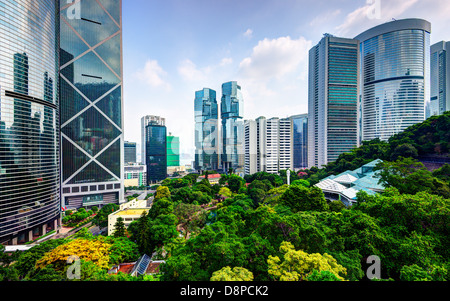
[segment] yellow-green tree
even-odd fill
[[[346,280],[341,276],[346,274],[346,268],[338,264],[336,260],[330,255],[326,253],[322,255],[317,253],[313,254],[309,254],[300,250],[297,251],[291,243],[287,242],[283,242],[280,247],[280,252],[284,254],[282,260],[278,257],[269,256],[268,261],[268,266],[269,268],[268,273],[278,280],[283,281],[305,281],[309,275],[315,271],[319,272],[326,271],[333,273],[339,280]]]
[[[232,267],[227,266],[218,271],[214,272],[210,280],[213,281],[232,281],[236,282],[249,281],[253,281],[254,278],[253,273],[246,269],[241,267],[236,267],[232,269],[230,268]]]
[[[156,200],[164,198],[170,198],[171,196],[171,194],[169,188],[165,186],[159,186],[156,191],[155,197],[154,199]]]
[[[232,193],[230,189],[226,187],[222,187],[219,191],[219,193],[217,193],[221,196],[226,197],[231,197],[232,195]]]
[[[108,268],[109,258],[109,251],[111,244],[98,240],[77,239],[65,244],[57,247],[43,256],[40,260],[36,262],[36,269],[42,269],[51,264],[58,268],[64,268],[69,257],[75,256],[82,260],[91,262],[101,268]]]

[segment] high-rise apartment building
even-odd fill
[[[137,163],[137,145],[135,142],[131,142],[125,141],[124,144],[124,161],[125,165],[129,164],[130,165]]]
[[[358,40],[335,37],[326,34],[318,44],[310,50],[309,57],[309,101],[308,124],[308,167],[315,166],[319,168],[337,159],[341,154],[349,151],[353,148],[358,146],[358,70],[358,53],[359,44]]]
[[[123,101],[122,40],[121,0],[105,1],[79,0],[81,1],[60,1],[60,65],[61,130],[62,156],[62,188],[63,206],[69,208],[100,206],[111,203],[118,203],[124,199],[123,176],[124,147],[123,130]]]
[[[266,119],[265,117],[260,117],[255,120],[246,120],[244,124],[244,147],[245,157],[244,173],[247,175],[262,171],[275,174],[282,170],[293,169],[292,126],[292,122],[290,118],[283,119],[277,118]]]
[[[219,167],[219,130],[218,107],[216,96],[216,91],[206,88],[195,93],[195,146],[196,148],[194,169],[199,170],[217,170]]]
[[[447,111],[450,111],[450,42],[441,41],[431,46],[431,77],[430,86],[431,100],[427,108],[427,118],[436,115],[440,115]]]
[[[304,114],[300,115],[296,115],[291,117],[293,134],[292,135],[293,162],[293,169],[295,170],[304,169],[308,167],[308,154],[307,150],[308,146],[308,114]]]
[[[431,24],[425,20],[417,19],[403,19],[382,24],[366,31],[354,38],[360,42],[360,82],[361,104],[361,122],[362,140],[370,140],[378,138],[385,141],[394,135],[413,125],[425,121],[425,104],[430,101],[430,40]]]
[[[164,119],[158,118],[153,119],[155,120],[149,121],[145,129],[145,138],[146,156],[145,160],[147,168],[147,181],[149,185],[158,182],[167,178],[167,129],[165,125]]]
[[[241,89],[241,87],[234,81],[222,84],[221,113],[222,128],[221,137],[222,143],[221,162],[223,170],[227,171],[231,168],[236,172],[243,172],[245,156],[244,151],[244,101]]]
[[[59,1],[53,0],[0,0],[0,179],[0,244],[23,244],[57,229],[61,215],[60,194],[59,121],[58,75],[59,67]]]
[[[148,115],[141,118],[141,163],[145,165],[146,163],[146,127],[150,124],[155,124],[163,126],[165,126],[166,122],[165,118],[163,118],[159,116]]]

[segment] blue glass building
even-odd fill
[[[292,122],[293,132],[292,136],[293,158],[293,167],[295,170],[300,169],[304,169],[308,167],[308,154],[307,150],[308,146],[308,114],[304,114],[302,115],[298,115],[290,117]]]
[[[436,115],[440,115],[447,111],[450,111],[450,42],[441,41],[431,46],[431,77],[430,86],[431,100],[427,108],[427,118]]]
[[[61,212],[60,199],[59,120],[58,78],[59,62],[59,1],[53,0],[0,0],[0,244],[22,244],[37,238],[58,227]]]
[[[82,0],[71,2],[61,1],[60,24],[60,65],[61,129],[62,161],[62,188],[63,206],[69,208],[100,206],[111,203],[118,203],[123,197],[124,152],[123,129],[123,107],[122,96],[123,92],[122,59],[122,39],[121,0]]]
[[[206,88],[195,93],[195,145],[196,149],[195,158],[195,170],[217,170],[219,167],[219,159],[218,155],[219,151],[219,135],[218,106],[216,95],[216,91]]]
[[[241,87],[234,81],[222,84],[221,112],[222,128],[222,143],[221,164],[224,171],[228,171],[231,167],[236,172],[243,172],[245,160],[244,145],[244,101],[241,89]]]
[[[354,38],[360,41],[361,111],[361,128],[362,140],[370,140],[378,138],[385,141],[394,135],[413,125],[424,121],[426,103],[430,101],[430,40],[431,24],[425,20],[417,19],[406,19],[389,22],[372,28]]]
[[[156,122],[151,121],[146,127],[145,135],[146,139],[145,143],[146,147],[146,157],[147,175],[147,179],[148,185],[161,181],[167,178],[167,127]]]
[[[358,80],[358,49],[359,45],[358,40],[334,37],[330,35],[325,35],[318,45],[312,48],[309,55],[309,85],[308,138],[308,167],[321,167],[336,160],[340,155],[358,146]]]

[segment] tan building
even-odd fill
[[[115,230],[115,225],[118,218],[122,217],[126,228],[134,221],[138,220],[145,211],[147,214],[150,209],[151,208],[147,208],[147,200],[139,200],[135,199],[127,203],[120,205],[120,209],[113,213],[108,216],[108,236],[113,235]]]

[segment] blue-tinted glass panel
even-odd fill
[[[105,61],[108,66],[112,68],[117,75],[121,76],[121,35],[119,34],[109,40],[100,45],[99,47],[95,48],[95,52]]]
[[[63,138],[63,144],[62,146],[65,151],[63,155],[63,182],[64,182],[84,165],[88,162],[89,158],[78,149],[64,138]]]
[[[98,161],[106,168],[113,173],[119,178],[120,178],[121,165],[120,166],[121,150],[121,144],[120,140],[117,141],[101,155],[97,158],[97,162]]]
[[[106,96],[95,105],[117,125],[117,126],[121,127],[122,123],[121,104],[122,91],[121,87],[119,87]]]
[[[60,58],[61,66],[72,60],[76,57],[80,55],[89,49],[88,47],[75,33],[64,21],[60,22],[61,29],[60,27],[61,34],[60,43],[61,53]]]
[[[109,182],[113,182],[117,181],[117,179],[97,164],[94,162],[92,162],[71,180],[68,184],[71,185],[81,184],[96,183]]]
[[[100,2],[103,6],[116,21],[116,22],[120,24],[120,20],[121,4],[121,0],[99,0]]]

